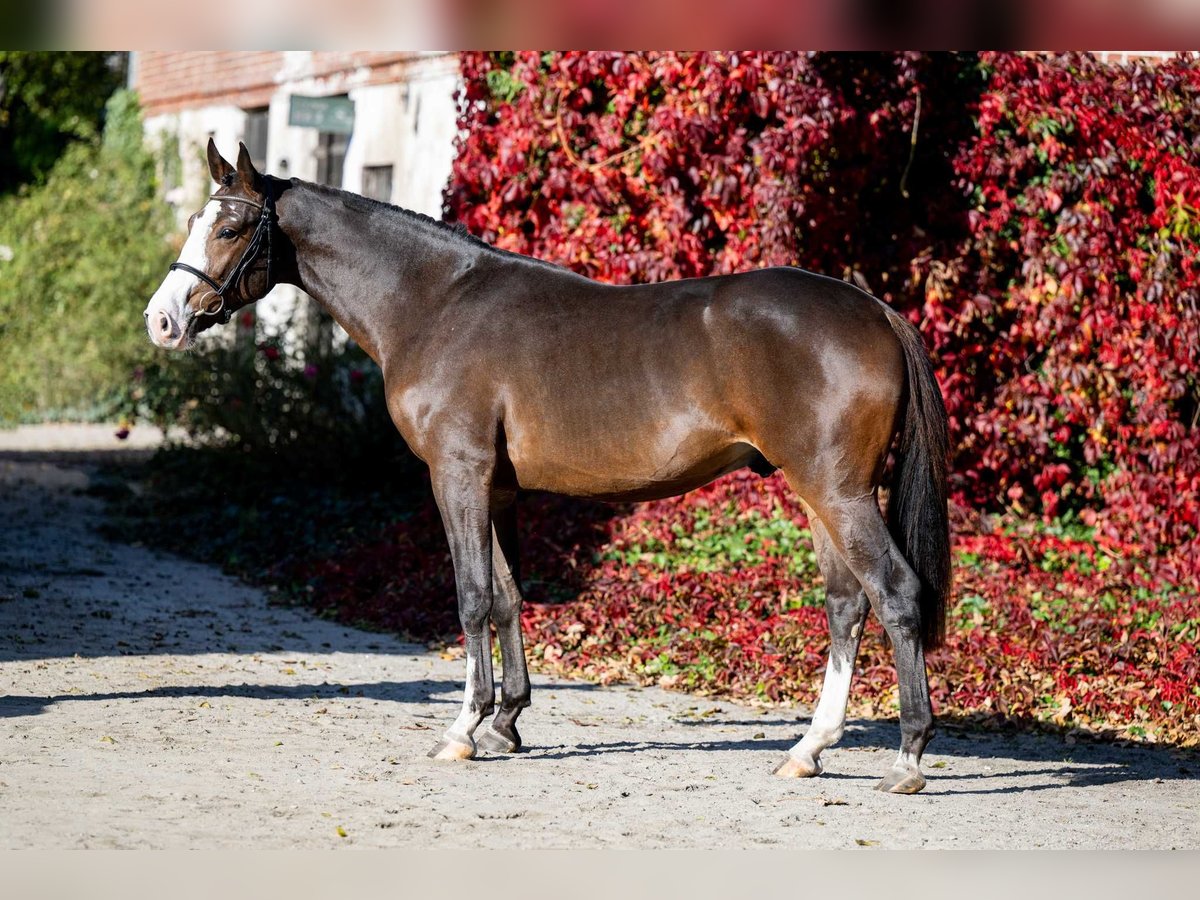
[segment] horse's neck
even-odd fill
[[[448,283],[473,248],[459,244],[451,234],[415,216],[356,208],[343,193],[324,191],[303,182],[294,182],[279,201],[279,224],[296,249],[295,284],[319,302],[375,361],[386,368],[388,352],[411,346],[419,331],[433,319],[448,293]]]

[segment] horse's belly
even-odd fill
[[[519,487],[611,501],[650,500],[679,494],[705,484],[723,474],[748,464],[758,456],[756,449],[725,430],[709,427],[684,429],[679,422],[644,429],[588,434],[543,427],[510,436],[508,453]]]

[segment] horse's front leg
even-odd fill
[[[490,462],[472,466],[457,459],[455,465],[432,468],[434,492],[448,537],[455,572],[460,619],[465,636],[467,668],[463,705],[459,715],[429,755],[436,759],[453,760],[474,758],[476,750],[473,735],[480,722],[493,712],[495,699],[489,618],[493,604],[491,519],[489,511],[491,473]]]
[[[520,584],[516,505],[513,501],[493,510],[493,597],[492,620],[496,628],[503,666],[500,708],[491,724],[479,738],[479,747],[490,752],[511,753],[521,749],[521,738],[516,728],[516,720],[521,711],[530,704],[530,685],[524,651],[520,617],[522,602]]]

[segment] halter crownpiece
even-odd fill
[[[263,204],[241,197],[210,195],[209,199],[224,202],[242,203],[260,209],[260,214],[255,229],[247,246],[241,257],[221,283],[202,271],[186,263],[176,261],[169,266],[169,271],[178,269],[194,275],[210,286],[221,302],[214,310],[204,309],[194,314],[220,317],[221,324],[226,324],[232,317],[232,310],[225,308],[225,293],[238,282],[261,252],[265,241],[268,287],[271,283],[272,268],[271,237],[276,218],[271,176],[264,176],[265,193]]]

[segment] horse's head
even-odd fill
[[[170,349],[186,349],[200,331],[227,321],[236,310],[263,297],[273,287],[271,246],[274,223],[274,192],[269,177],[256,172],[245,145],[241,145],[236,169],[220,155],[213,140],[209,140],[207,151],[210,174],[219,187],[203,208],[189,219],[189,233],[179,257],[151,299],[144,313],[150,339],[158,346]]]

